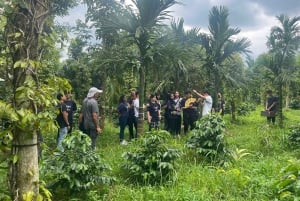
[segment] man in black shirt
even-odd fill
[[[65,93],[66,99],[64,102],[66,104],[68,116],[68,120],[70,124],[70,130],[69,128],[68,133],[71,133],[72,132],[73,124],[73,113],[77,110],[77,106],[74,100],[72,100],[72,93],[70,91],[66,91]]]
[[[272,122],[274,125],[275,121],[276,107],[278,100],[278,98],[272,94],[272,90],[268,90],[267,92],[268,98],[267,98],[265,110],[269,113],[267,117],[267,121],[268,123]]]

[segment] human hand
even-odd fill
[[[101,134],[102,130],[100,127],[97,127],[97,133],[100,134]]]

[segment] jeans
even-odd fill
[[[93,150],[97,147],[96,146],[98,135],[98,133],[96,129],[88,129],[87,131],[88,135],[91,139],[92,143],[91,141],[91,147]]]
[[[138,117],[134,117],[136,116],[132,117],[128,117],[128,123],[130,136],[130,140],[138,137],[137,130]],[[133,128],[134,126],[135,128],[135,133],[134,135]]]
[[[120,130],[119,137],[121,142],[124,138],[124,134],[125,128],[127,124],[127,121],[128,117],[126,116],[120,116],[119,119]]]
[[[58,129],[57,142],[57,147],[58,149],[63,151],[62,142],[67,134],[68,132],[68,131],[67,127],[62,127],[64,128],[60,128]]]

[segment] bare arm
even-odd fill
[[[204,96],[195,90],[192,91],[201,98],[206,98]]]
[[[147,111],[147,119],[149,124],[151,122],[151,118],[150,113],[151,112]]]
[[[63,111],[62,114],[63,114],[63,118],[65,122],[67,125],[67,127],[70,127],[68,120],[68,115],[67,111]]]

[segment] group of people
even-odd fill
[[[59,102],[57,106],[57,110],[58,110],[57,114],[56,121],[58,125],[57,144],[57,148],[61,150],[63,150],[62,143],[63,140],[67,134],[72,132],[73,124],[73,113],[77,110],[77,106],[75,102],[75,101],[72,100],[72,96],[71,92],[67,91],[65,91],[63,95],[63,93],[59,93],[57,94],[57,98]]]
[[[195,123],[199,118],[199,114],[198,109],[201,104],[202,106],[202,116],[210,114],[212,110],[213,101],[208,91],[204,91],[200,93],[195,90],[190,91],[186,91],[184,96],[185,97],[181,98],[179,92],[175,90],[175,93],[169,93],[167,98],[163,104],[160,103],[159,96],[158,94],[151,94],[149,97],[149,102],[144,106],[147,110],[147,121],[149,125],[149,131],[160,128],[161,114],[161,110],[164,110],[164,129],[169,131],[173,136],[180,135],[181,133],[181,126],[183,121],[183,130],[185,135],[189,130],[195,129]],[[124,134],[126,126],[129,125],[129,131],[130,135],[129,140],[138,137],[136,132],[134,136],[132,129],[134,125],[137,132],[138,106],[139,106],[138,99],[136,96],[136,92],[131,92],[131,97],[128,101],[125,95],[121,96],[117,107],[117,111],[119,115],[119,123],[120,129],[119,138],[121,144],[127,144],[127,142],[124,138]],[[220,114],[224,114],[224,108],[225,102],[220,93],[219,95],[218,102],[218,111]],[[132,122],[134,119],[134,124]]]
[[[169,131],[174,136],[181,134],[181,126],[183,123],[183,130],[184,134],[195,128],[195,123],[199,118],[200,114],[198,111],[199,106],[202,106],[201,113],[202,117],[211,113],[212,112],[213,100],[208,91],[203,90],[200,94],[197,90],[189,90],[184,93],[184,98],[180,97],[180,93],[176,91],[173,93],[169,93],[167,98],[162,105],[159,99],[159,94],[151,95],[150,94],[149,101],[145,106],[147,109],[147,119],[149,126],[149,130],[160,128],[161,114],[161,110],[164,109],[164,129]],[[102,91],[94,87],[90,88],[86,97],[83,102],[79,117],[79,128],[90,137],[92,142],[91,145],[92,149],[95,149],[98,136],[102,130],[99,125],[99,109],[97,99]],[[131,91],[129,100],[125,95],[121,96],[117,107],[117,111],[119,115],[119,123],[120,129],[119,136],[120,144],[125,145],[128,143],[124,137],[126,125],[129,129],[129,141],[138,137],[138,131],[137,127],[139,114],[139,105],[140,105],[137,91]],[[71,92],[67,91],[63,93],[57,93],[57,98],[59,102],[57,106],[58,111],[56,119],[58,125],[57,144],[58,149],[63,150],[62,143],[63,140],[67,134],[72,132],[73,124],[73,114],[77,109],[76,103],[72,100],[72,96]],[[278,99],[272,95],[272,90],[267,91],[268,97],[266,103],[265,109],[268,114],[267,117],[267,121],[270,122],[275,123],[275,117],[276,107]],[[224,110],[225,102],[221,94],[219,92],[215,110],[214,111],[224,116]]]
[[[83,126],[79,126],[91,139],[92,143],[91,144],[92,149],[95,149],[97,140],[98,134],[100,134],[102,130],[99,125],[99,109],[97,99],[102,91],[95,87],[91,87],[86,97],[83,102],[79,117],[79,123]],[[57,98],[59,102],[57,106],[57,110],[58,110],[57,114],[56,121],[58,125],[57,142],[57,149],[63,150],[62,142],[68,133],[72,133],[73,123],[73,114],[77,109],[76,103],[72,100],[72,96],[71,92],[65,92],[64,94],[60,93],[57,94]]]
[[[179,92],[175,90],[175,93],[170,93],[168,98],[165,103],[163,107],[165,110],[165,129],[169,131],[173,135],[180,135],[181,131],[182,119],[183,121],[183,130],[185,135],[189,130],[193,130],[195,127],[195,123],[199,118],[199,113],[198,111],[199,105],[202,105],[202,111],[201,116],[204,116],[210,114],[212,110],[213,101],[211,96],[210,96],[208,91],[204,90],[204,91],[200,93],[195,90],[189,90],[184,93],[184,98],[181,98]],[[192,93],[196,96],[194,98]]]
[[[120,131],[119,135],[120,143],[123,145],[127,145],[128,142],[124,139],[124,135],[126,126],[128,125],[129,131],[129,140],[131,140],[138,137],[137,128],[139,112],[139,103],[138,92],[136,91],[131,91],[130,98],[128,101],[125,95],[121,95],[118,106],[117,107],[117,111],[119,115],[119,121]],[[134,131],[135,128],[135,133]]]

